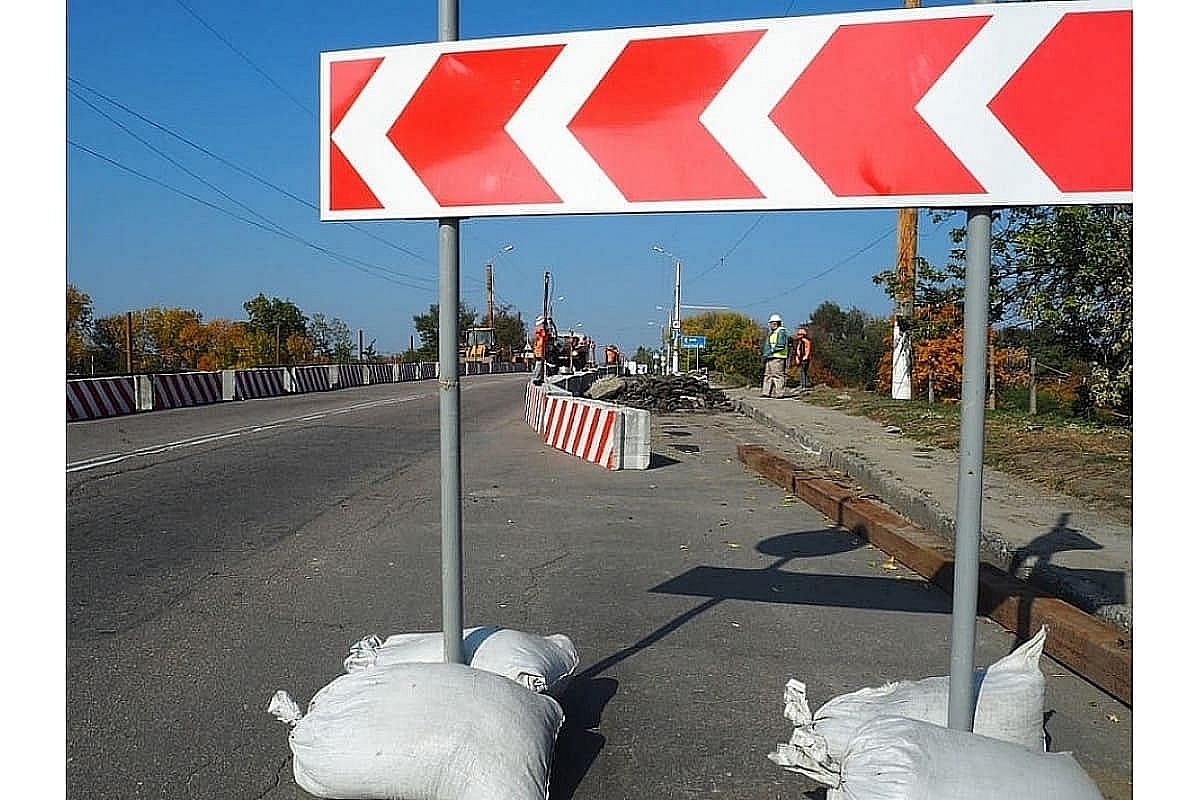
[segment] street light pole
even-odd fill
[[[672,323],[672,374],[679,374],[679,356],[678,337],[681,329],[680,316],[680,293],[681,261],[676,257],[675,264],[674,315]]]

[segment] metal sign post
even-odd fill
[[[460,263],[459,218],[443,218],[439,220],[438,243],[439,283],[439,399],[440,425],[442,584],[442,611],[444,646],[444,660],[448,663],[465,664],[463,640],[462,510],[461,493],[460,387],[458,377],[458,318]],[[458,37],[458,0],[439,0],[439,41],[456,41]]]

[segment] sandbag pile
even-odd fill
[[[313,695],[305,714],[285,691],[275,692],[267,711],[292,728],[289,737],[296,783],[304,790],[321,798],[425,798],[429,800],[547,800],[553,749],[564,720],[563,710],[549,691],[561,692],[579,662],[574,646],[565,635],[538,636],[496,627],[481,627],[464,630],[465,665],[442,663],[442,634],[438,632],[366,637],[353,645],[344,663],[346,671]]]
[[[835,697],[812,713],[809,708],[805,683],[791,679],[786,686],[784,714],[795,725],[790,741],[779,745],[767,758],[786,769],[804,774],[830,787],[829,799],[878,800],[921,797],[930,800],[989,800],[1022,796],[1025,778],[1047,781],[1038,796],[1052,796],[1057,800],[1085,800],[1101,796],[1069,754],[1046,754],[1043,726],[1045,679],[1038,666],[1047,634],[1044,627],[1032,639],[989,667],[975,670],[973,732],[951,731],[946,728],[949,708],[949,678],[945,676],[889,683]],[[945,759],[962,761],[961,769],[944,764]],[[963,781],[976,788],[962,794]],[[969,772],[980,771],[973,784]]]

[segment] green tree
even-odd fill
[[[505,304],[493,308],[493,324],[498,349],[503,355],[505,360],[511,360],[512,354],[523,352],[530,333],[519,312],[515,312],[511,305]]]
[[[890,322],[885,318],[874,317],[854,307],[845,312],[836,302],[824,301],[813,312],[807,329],[813,344],[813,375],[826,373],[840,385],[869,389],[876,389],[877,368],[881,358],[888,348],[887,338],[890,333]]]
[[[66,366],[68,374],[81,374],[89,371],[89,344],[93,331],[93,305],[91,297],[72,284],[68,284],[66,290]]]
[[[336,317],[327,319],[323,313],[314,313],[308,327],[308,335],[312,342],[315,356],[321,360],[340,364],[353,362],[355,354],[351,333],[348,324]]]
[[[750,382],[761,380],[763,372],[761,353],[762,338],[766,335],[766,330],[754,320],[740,313],[724,311],[709,311],[681,319],[681,335],[702,335],[706,337],[706,348],[701,351],[701,365],[722,373],[739,376]]]
[[[248,331],[247,338],[257,364],[275,364],[277,349],[281,363],[290,360],[283,344],[294,334],[307,335],[308,319],[294,303],[275,297],[269,299],[261,293],[242,304],[249,318],[246,323]]]

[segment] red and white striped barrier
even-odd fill
[[[325,391],[331,389],[331,381],[330,377],[331,367],[327,365],[294,366],[291,370],[291,384],[290,391],[294,393]]]
[[[66,389],[67,407],[67,421],[74,421],[107,417],[134,413],[137,409],[137,401],[134,378],[130,376],[123,377],[68,380]]]
[[[155,374],[151,376],[151,389],[153,400],[152,410],[171,409],[220,402],[222,398],[222,384],[220,372],[194,372],[171,374]]]
[[[537,385],[530,381],[527,385],[525,404],[525,420],[536,432],[542,433],[548,393],[545,385]]]
[[[278,396],[287,393],[284,382],[285,368],[263,368],[261,369],[252,369],[236,370],[234,399],[239,400]]]
[[[623,424],[623,418],[620,408],[592,401],[586,401],[575,398],[551,395],[547,397],[544,420],[543,441],[559,449],[611,470],[620,469],[617,459]]]

